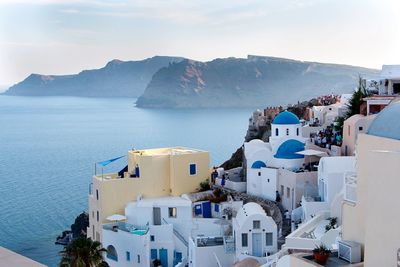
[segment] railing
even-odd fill
[[[357,177],[356,173],[350,172],[352,173],[345,173],[344,176],[344,200],[348,201],[352,203],[356,203],[357,201]]]
[[[172,229],[173,227],[173,232],[176,237],[186,246],[187,249],[188,247],[188,242],[173,226]],[[170,224],[164,219],[166,218],[162,218],[162,221],[166,224]]]

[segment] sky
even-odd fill
[[[282,57],[302,60],[355,65],[380,69],[382,64],[400,64],[400,0],[214,0],[22,0],[0,0],[0,86],[11,85],[21,81],[32,73],[49,74],[73,74],[85,69],[101,68],[111,59],[130,60],[138,60],[158,55],[181,56],[202,61],[228,57],[245,57],[249,54]]]

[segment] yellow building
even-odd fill
[[[357,178],[356,195],[354,203],[348,202],[342,208],[342,239],[356,241],[361,243],[364,253],[364,266],[399,266],[400,258],[400,196],[399,192],[400,186],[400,122],[399,118],[400,112],[400,102],[389,105],[381,112],[372,123],[367,134],[360,134],[357,146]]]
[[[89,227],[87,233],[88,237],[100,241],[101,237],[101,223],[107,223],[106,218],[111,215],[116,214],[124,214],[125,205],[141,196],[146,197],[177,196],[198,190],[200,182],[209,179],[209,152],[195,149],[180,147],[166,148],[139,150],[133,150],[128,152],[128,169],[121,177],[116,173],[110,173],[97,175],[93,176],[89,198]]]

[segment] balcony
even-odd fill
[[[103,229],[106,230],[115,232],[122,231],[133,234],[138,235],[145,235],[148,233],[149,227],[148,225],[142,226],[135,226],[131,224],[124,222],[114,222],[116,223],[104,224],[103,225]]]
[[[357,201],[357,177],[356,173],[350,172],[352,173],[345,173],[344,176],[344,200],[355,204]]]

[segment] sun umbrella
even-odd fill
[[[120,221],[128,219],[123,215],[118,214],[114,214],[112,215],[107,217],[106,219],[109,221]]]

